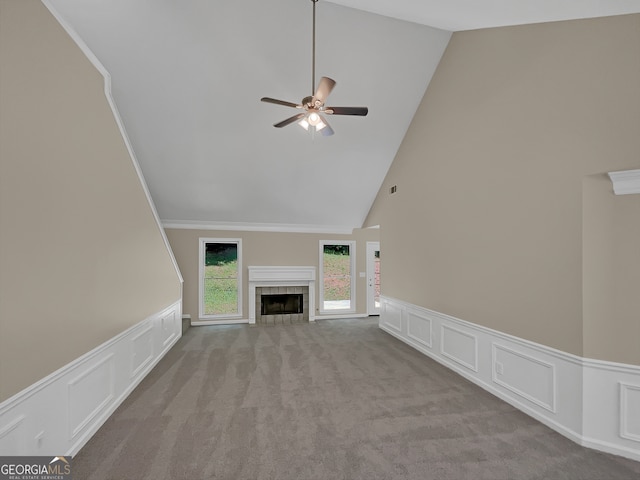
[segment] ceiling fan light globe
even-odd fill
[[[334,134],[333,129],[321,113],[329,114],[356,115],[363,116],[367,115],[368,111],[367,107],[325,107],[325,101],[333,89],[336,84],[335,80],[328,77],[321,77],[317,88],[315,86],[315,43],[316,17],[315,12],[317,0],[311,0],[313,5],[312,76],[312,95],[304,97],[300,105],[289,102],[266,97],[261,98],[261,101],[268,103],[297,108],[305,110],[305,112],[291,117],[274,125],[274,127],[281,128],[290,124],[296,122],[308,132],[312,133],[322,131],[322,136],[329,136]]]
[[[312,126],[316,126],[323,122],[322,121],[320,115],[315,112],[313,112],[308,115],[307,119],[308,123]]]
[[[298,123],[301,127],[308,131],[310,126],[309,122],[307,122],[306,118],[302,118]]]

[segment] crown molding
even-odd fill
[[[630,170],[613,172],[609,172],[608,174],[613,184],[614,193],[617,195],[634,194],[640,193],[640,169],[635,170]]]
[[[328,225],[290,224],[239,222],[192,221],[188,220],[162,220],[162,224],[165,229],[215,230],[220,231],[253,231],[283,233],[310,233],[333,234],[352,234],[355,227]]]

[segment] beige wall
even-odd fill
[[[180,299],[181,283],[105,96],[103,78],[42,4],[35,0],[0,0],[0,402],[147,317]]]
[[[628,195],[616,196],[611,194],[611,182],[606,175],[585,176],[583,183],[583,293],[584,318],[583,329],[584,357],[613,360],[625,363],[640,364],[640,195]]]
[[[610,171],[640,168],[640,15],[625,16],[454,33],[364,225],[380,225],[384,261],[383,294],[578,355],[640,364],[638,301],[638,198],[615,198],[604,173]],[[594,245],[600,224],[609,222],[614,231],[599,246]],[[594,277],[598,269],[606,271],[606,280]],[[590,223],[583,232],[583,208]],[[388,188],[397,184],[397,194],[388,195]],[[598,187],[591,185],[592,176],[598,177]],[[605,250],[624,248],[624,254]]]
[[[183,313],[191,315],[191,320],[198,321],[199,238],[242,238],[243,296],[243,318],[248,318],[248,283],[247,266],[315,266],[319,272],[319,240],[356,240],[356,310],[358,314],[367,314],[366,295],[366,278],[360,278],[357,272],[366,272],[366,241],[379,241],[379,229],[356,230],[350,235],[232,231],[190,230],[185,229],[167,229],[166,233],[184,279],[184,294]],[[316,299],[318,294],[316,289]]]

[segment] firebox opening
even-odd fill
[[[266,295],[261,295],[261,315],[299,314],[303,312],[303,294],[268,294]]]

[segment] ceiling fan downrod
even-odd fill
[[[277,128],[281,128],[296,122],[303,128],[313,134],[318,131],[324,136],[332,136],[334,132],[324,115],[337,115],[366,116],[368,112],[368,107],[330,107],[324,105],[336,82],[328,77],[322,77],[316,90],[315,81],[316,41],[316,4],[319,0],[310,0],[313,4],[312,47],[312,91],[310,96],[305,96],[299,104],[269,97],[262,97],[260,101],[268,103],[299,109],[304,111],[273,125]]]
[[[312,29],[312,86],[311,93],[315,92],[315,69],[316,47],[316,4],[319,0],[311,0],[313,4]]]

